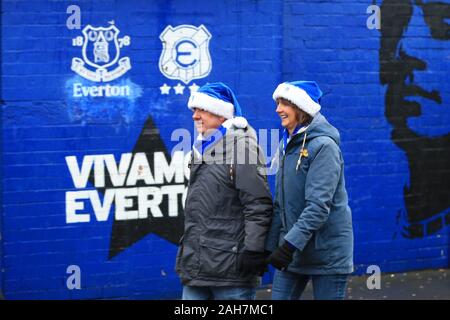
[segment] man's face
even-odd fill
[[[195,126],[198,132],[203,135],[206,135],[215,129],[217,129],[225,120],[225,118],[216,115],[204,110],[198,108],[194,108],[192,117],[194,121]]]
[[[389,56],[381,57],[382,61],[382,82],[388,82],[388,92],[393,98],[387,105],[386,115],[394,126],[404,126],[421,136],[440,136],[448,133],[450,117],[450,40],[450,3],[424,0],[413,0],[409,1],[397,1],[397,5],[402,5],[405,9],[394,17],[396,22],[383,20],[384,11],[382,6],[382,23],[398,24],[398,34],[385,35],[385,45],[399,34],[398,40],[391,49]]]

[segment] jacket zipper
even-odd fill
[[[289,142],[290,144],[293,139],[289,139],[291,140],[287,143],[286,149],[283,156],[281,164],[282,170],[281,182],[282,202],[282,217],[281,221],[286,232],[288,231],[287,228],[286,216],[285,207],[285,201],[284,182],[284,172],[285,168],[284,163],[288,150]],[[304,140],[306,140],[306,131],[304,132],[305,136]],[[304,147],[304,142],[303,145]],[[300,149],[302,148],[301,146]]]
[[[286,151],[283,156],[281,164],[282,170],[281,174],[282,174],[281,178],[282,182],[281,180],[282,204],[282,213],[283,213],[281,217],[282,217],[281,221],[283,225],[284,230],[287,232],[287,225],[285,220],[286,220],[285,206],[285,202],[284,183],[284,163],[286,155]]]

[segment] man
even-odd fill
[[[241,115],[240,106],[231,89],[222,83],[212,83],[204,86],[191,95],[188,106],[193,112],[193,119],[199,136],[193,147],[190,168],[190,176],[185,208],[185,220],[184,233],[177,256],[176,269],[183,284],[183,299],[188,300],[219,299],[254,299],[255,289],[266,266],[264,248],[265,241],[272,215],[272,200],[264,169],[265,162],[258,147],[255,132]]]
[[[450,119],[449,107],[450,103],[449,76],[450,61],[448,57],[450,46],[450,35],[447,21],[450,16],[450,2],[421,0],[384,0],[381,7],[381,14],[380,79],[382,84],[387,85],[385,100],[385,114],[392,127],[392,141],[404,151],[408,161],[410,174],[409,183],[404,189],[404,198],[406,211],[399,215],[400,229],[402,235],[408,238],[422,238],[437,232],[450,224],[450,172],[449,168],[450,158],[450,136],[448,123]]]

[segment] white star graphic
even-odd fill
[[[198,86],[194,83],[190,86],[189,87],[191,93],[196,92],[199,88],[199,86]]]
[[[179,94],[182,95],[185,88],[185,86],[183,86],[179,83],[178,82],[177,86],[174,87],[175,91],[175,94]]]
[[[171,88],[172,87],[168,86],[165,82],[164,85],[160,87],[161,93],[161,94],[165,95],[164,94],[168,95]]]

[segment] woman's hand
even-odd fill
[[[268,261],[271,264],[276,268],[282,271],[286,269],[288,265],[292,262],[295,249],[295,247],[291,245],[287,242],[285,241],[282,246],[279,247],[269,256]]]

